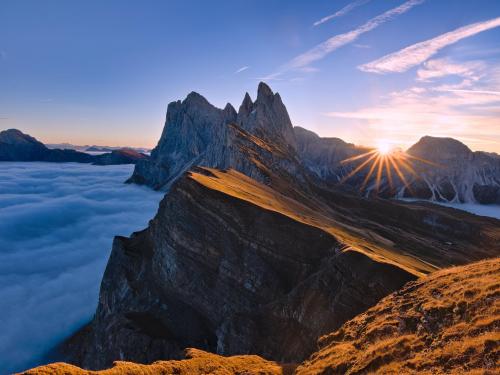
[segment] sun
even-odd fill
[[[384,141],[380,141],[377,146],[377,150],[379,154],[383,155],[387,155],[393,151],[393,149],[391,145],[387,142]]]
[[[412,190],[406,177],[419,178],[418,174],[414,168],[414,162],[419,162],[428,164],[439,167],[439,165],[418,157],[413,156],[394,146],[394,143],[384,140],[379,140],[376,147],[367,152],[350,157],[341,161],[342,164],[349,164],[353,163],[352,169],[348,174],[344,176],[340,182],[341,184],[357,174],[365,175],[360,190],[363,191],[370,181],[375,180],[375,185],[377,193],[383,179],[386,180],[393,189],[393,178],[398,178],[410,191]]]

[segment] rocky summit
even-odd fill
[[[164,128],[157,146],[152,150],[150,160],[139,162],[129,182],[147,185],[160,190],[167,190],[185,172],[195,166],[202,166],[223,169],[233,168],[260,182],[266,182],[274,175],[287,175],[291,178],[302,180],[306,178],[307,171],[298,161],[295,149],[295,135],[287,111],[278,94],[274,94],[265,83],[259,83],[257,98],[255,102],[246,94],[238,112],[228,103],[224,109],[216,108],[200,95],[193,92],[188,95],[184,101],[177,101],[169,104]]]
[[[328,182],[307,164],[323,158],[313,156],[305,163],[301,155],[315,147],[303,144],[299,131],[293,129],[281,98],[261,82],[255,103],[246,94],[238,113],[228,104],[224,110],[216,108],[200,95],[192,92],[185,100],[169,104],[163,134],[150,159],[139,162],[130,181],[168,190],[156,215],[145,230],[133,234],[130,238],[116,237],[101,285],[98,307],[92,321],[58,348],[69,362],[90,369],[107,368],[117,359],[149,364],[157,359],[182,359],[185,348],[192,347],[222,355],[255,354],[279,363],[300,362],[315,352],[317,338],[336,330],[406,283],[443,268],[500,255],[500,221],[430,204],[401,202],[374,198],[366,199]],[[335,139],[324,142],[320,150],[329,150],[329,144],[343,145],[340,154],[328,151],[331,161],[352,155],[354,147]],[[307,134],[313,143],[317,141],[313,135]]]

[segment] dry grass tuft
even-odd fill
[[[95,374],[104,375],[122,375],[135,374],[148,375],[159,374],[194,375],[203,374],[226,375],[238,374],[243,375],[285,375],[292,374],[295,366],[287,365],[282,366],[274,362],[268,361],[258,356],[252,355],[247,355],[227,357],[217,355],[209,353],[196,349],[186,349],[186,360],[157,361],[149,365],[143,365],[129,362],[119,361],[114,362],[114,366],[112,368],[100,371],[90,371],[65,363],[56,363],[32,369],[22,373],[28,375],[47,375],[52,374],[91,375]]]

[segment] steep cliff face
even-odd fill
[[[421,275],[451,263],[464,263],[499,253],[500,232],[497,221],[478,218],[465,214],[454,217],[449,210],[383,202],[363,202],[357,198],[330,192],[290,196],[275,179],[267,186],[233,170],[225,171],[203,168],[182,176],[173,186],[160,205],[159,211],[146,230],[134,234],[131,238],[116,237],[102,283],[98,308],[93,321],[65,345],[65,352],[71,362],[89,368],[105,368],[117,359],[146,363],[165,358],[181,358],[184,347],[194,347],[221,354],[252,353],[278,361],[299,361],[314,351],[317,337],[340,327],[344,322],[372,306],[381,298]]]
[[[185,176],[175,184],[160,205],[159,211],[147,230],[134,234],[131,239],[115,238],[113,249],[102,283],[98,309],[91,325],[68,345],[73,362],[91,368],[103,368],[119,358],[145,363],[162,358],[179,358],[185,347],[195,347],[222,354],[256,353],[268,358],[290,361],[302,359],[313,351],[318,335],[330,331],[416,276],[395,266],[375,261],[363,254],[353,251],[343,251],[346,245],[320,228],[302,222],[290,216],[300,204],[236,172],[221,172],[203,169]]]
[[[233,168],[261,182],[265,182],[273,172],[280,174],[286,173],[295,178],[304,179],[307,173],[297,159],[295,149],[295,135],[287,111],[278,94],[274,94],[266,84],[260,82],[255,104],[247,93],[238,112],[229,104],[222,110],[213,106],[202,96],[193,92],[183,101],[169,103],[164,129],[158,144],[152,152],[150,160],[138,163],[129,182],[148,185],[156,189],[168,190],[173,182],[193,166],[204,166],[224,169]]]
[[[378,166],[370,177],[366,178],[375,160],[363,164],[370,156],[370,149],[358,147],[334,138],[321,138],[312,132],[296,127],[295,132],[297,140],[299,156],[310,170],[325,181],[332,182],[340,182],[345,186],[358,190],[365,195],[378,195],[384,197],[417,198],[448,202],[465,203],[480,203],[485,204],[500,203],[500,155],[482,152],[473,152],[459,141],[449,138],[424,137],[405,152],[401,152],[400,156],[396,155],[396,159],[404,156],[404,163],[400,163],[398,171],[392,164],[384,165],[378,179],[377,174]],[[355,174],[349,174],[360,167]],[[360,156],[367,153],[365,157]]]

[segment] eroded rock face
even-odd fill
[[[257,99],[254,104],[247,92],[238,112],[228,103],[223,110],[213,106],[202,96],[193,92],[183,101],[169,103],[164,129],[158,144],[152,152],[150,160],[138,163],[129,182],[148,185],[155,189],[168,190],[173,182],[193,166],[203,166],[224,169],[233,168],[261,182],[266,182],[271,170],[285,172],[297,178],[304,178],[305,171],[296,158],[294,133],[287,111],[278,93],[274,94],[266,84],[259,83]]]

